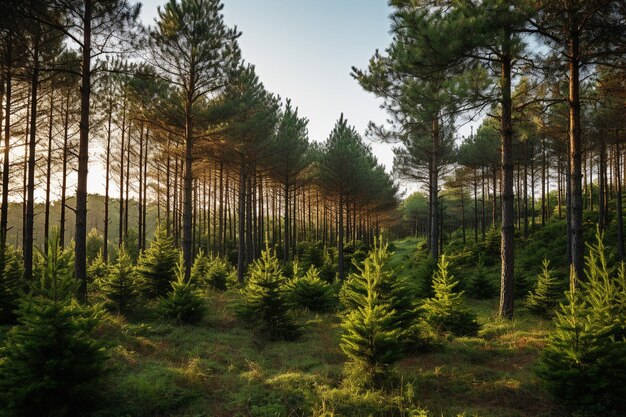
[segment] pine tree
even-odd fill
[[[166,295],[171,288],[171,284],[176,278],[176,268],[178,256],[178,252],[174,245],[174,241],[164,228],[159,227],[156,231],[152,242],[149,248],[141,254],[136,270],[139,276],[140,281],[141,291],[146,297],[153,298]]]
[[[539,315],[550,316],[555,308],[559,305],[559,302],[562,297],[562,293],[560,285],[550,268],[550,261],[544,258],[542,265],[542,271],[539,275],[535,290],[531,293],[529,293],[527,300],[527,308],[531,311]]]
[[[15,312],[18,306],[18,300],[20,291],[25,289],[23,274],[23,265],[20,252],[15,247],[7,245],[3,254],[4,258],[4,264],[1,269],[0,278],[0,323],[13,323],[16,317]]]
[[[136,282],[137,281],[134,268],[130,257],[123,243],[119,250],[117,262],[111,267],[109,273],[105,277],[100,280],[100,287],[106,300],[107,306],[118,313],[125,314],[131,310],[137,297]]]
[[[346,284],[352,282],[351,287],[344,296],[351,309],[342,322],[343,333],[340,346],[351,362],[351,378],[359,385],[379,387],[384,383],[388,376],[389,367],[401,357],[403,348],[402,338],[402,330],[398,325],[398,313],[380,292],[388,275],[381,272],[385,268],[386,248],[381,245],[372,252],[357,275],[353,275]]]
[[[434,275],[433,282],[434,296],[425,300],[421,308],[423,312],[423,318],[425,322],[436,330],[457,335],[475,335],[479,329],[479,325],[476,319],[476,315],[466,308],[462,291],[456,291],[458,283],[453,276],[449,275],[448,268],[449,264],[444,254],[442,255],[438,263],[438,269]]]
[[[85,415],[98,404],[101,378],[104,372],[105,353],[101,345],[93,339],[91,333],[97,322],[94,315],[78,306],[73,299],[77,283],[67,262],[71,255],[59,249],[58,232],[55,232],[43,258],[40,278],[33,282],[30,294],[20,299],[19,324],[9,331],[5,344],[0,350],[0,401],[6,416],[72,416]]]
[[[260,327],[262,334],[268,335],[270,339],[294,339],[298,334],[296,326],[289,313],[288,308],[287,295],[285,291],[285,278],[279,262],[272,250],[266,248],[262,253],[260,258],[254,261],[250,268],[249,279],[244,295],[245,304],[242,313],[249,320],[256,322]]]
[[[103,278],[107,276],[109,272],[108,270],[108,266],[104,260],[102,253],[100,250],[95,257],[91,262],[88,267],[87,272],[88,281],[91,283],[97,283]]]
[[[594,415],[609,415],[615,411],[623,413],[626,409],[626,340],[624,336],[624,324],[626,320],[626,311],[623,303],[626,296],[626,277],[623,263],[615,273],[608,267],[601,233],[596,234],[597,244],[588,246],[590,254],[586,257],[585,280],[578,289],[572,281],[572,290],[566,294],[567,299],[556,312],[555,323],[556,327],[540,357],[537,373],[544,381],[548,390],[561,399],[571,408],[579,408]]]
[[[493,282],[489,276],[482,260],[479,260],[469,282],[467,289],[468,294],[473,297],[479,299],[486,299],[493,298],[497,294],[497,290]]]
[[[177,279],[171,285],[172,290],[164,297],[160,300],[160,309],[163,315],[179,324],[195,324],[201,321],[204,316],[206,311],[204,301],[198,294],[191,282],[185,279],[184,261],[181,255],[176,272]]]
[[[333,289],[330,284],[320,279],[319,272],[314,266],[311,266],[303,277],[295,277],[287,284],[290,301],[296,306],[313,311],[323,312],[332,309],[336,303],[336,298]]]
[[[399,336],[406,350],[412,351],[424,344],[419,329],[419,309],[416,302],[416,289],[411,286],[406,278],[390,267],[389,261],[392,254],[388,249],[388,245],[379,238],[375,240],[374,246],[361,266],[355,265],[358,272],[350,275],[341,290],[340,297],[342,304],[349,310],[355,310],[365,308],[366,297],[368,289],[368,279],[372,279],[375,291],[382,302],[386,303],[395,313],[391,318],[390,322],[394,329],[398,331]],[[371,274],[375,278],[368,278]]]

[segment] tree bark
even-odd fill
[[[511,85],[511,57],[506,53],[502,60],[502,78],[501,82],[502,98],[501,138],[502,142],[502,176],[503,180],[502,193],[502,215],[501,238],[501,283],[499,317],[509,318],[513,316],[514,286],[514,211],[513,176],[512,140],[513,140]]]
[[[87,188],[89,149],[89,131],[91,80],[91,32],[93,0],[84,1],[82,60],[81,103],[79,134],[78,173],[77,178],[76,201],[75,252],[75,274],[80,283],[79,292],[79,300],[86,304],[87,298],[86,237],[87,233],[86,227],[87,217]]]

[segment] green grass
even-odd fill
[[[550,323],[526,314],[523,310],[512,321],[499,321],[494,316],[496,301],[471,301],[470,305],[478,314],[483,328],[477,337],[446,340],[428,352],[403,359],[397,366],[396,388],[390,392],[363,393],[357,391],[344,382],[343,371],[345,358],[339,348],[340,328],[338,314],[318,315],[302,312],[297,315],[298,323],[307,330],[297,342],[264,342],[251,330],[238,321],[233,308],[239,297],[235,292],[208,294],[209,316],[197,326],[178,326],[162,321],[147,308],[140,321],[113,317],[100,327],[100,337],[109,343],[111,372],[107,395],[110,400],[101,416],[352,416],[420,415],[414,410],[427,408],[430,416],[561,416],[559,408],[544,391],[533,371],[534,363],[551,327]]]
[[[205,296],[209,314],[196,326],[178,326],[159,318],[156,305],[149,305],[132,317],[109,316],[98,329],[98,337],[107,344],[110,357],[103,411],[97,416],[181,416],[251,416],[255,417],[298,416],[420,416],[419,409],[429,409],[429,416],[450,416],[513,417],[518,416],[557,417],[565,414],[543,389],[533,370],[538,355],[552,327],[551,323],[530,315],[518,305],[515,318],[509,322],[496,319],[497,300],[469,301],[469,305],[478,315],[482,328],[477,336],[444,340],[429,351],[405,358],[397,364],[394,388],[387,392],[360,392],[344,381],[345,357],[339,347],[341,313],[316,314],[298,311],[297,323],[306,330],[297,342],[266,342],[237,318],[234,308],[241,297],[236,291],[224,293],[212,292]],[[415,239],[395,242],[394,262],[398,267],[407,264],[418,243]]]

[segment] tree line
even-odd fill
[[[44,1],[10,2],[0,22],[2,49],[0,93],[4,144],[0,233],[0,248],[7,245],[9,234],[22,244],[26,279],[32,278],[34,246],[48,244],[55,195],[59,197],[60,246],[70,245],[66,230],[72,230],[76,276],[83,301],[87,296],[87,211],[87,179],[95,156],[104,168],[104,212],[101,226],[104,261],[108,261],[120,245],[131,238],[142,251],[155,226],[149,219],[156,218],[183,251],[186,278],[190,275],[193,259],[200,250],[217,255],[237,257],[239,280],[267,243],[279,248],[284,262],[294,257],[298,242],[312,239],[337,248],[342,259],[344,241],[371,241],[395,215],[397,187],[354,128],[341,115],[325,143],[310,141],[306,120],[295,105],[266,90],[250,64],[244,63],[236,40],[242,33],[224,23],[221,1],[170,1],[160,8],[153,26],[142,26],[138,21],[141,4],[122,1]],[[22,203],[21,225],[8,223],[8,211],[17,201]],[[44,215],[43,238],[35,242],[35,218]],[[43,214],[37,201],[44,194]],[[338,271],[343,279],[343,264]]]
[[[365,70],[353,68],[353,76],[364,89],[384,99],[384,106],[390,116],[390,123],[382,126],[370,125],[369,133],[379,140],[396,143],[394,171],[398,177],[421,182],[427,190],[428,212],[426,225],[421,227],[427,236],[430,253],[437,259],[441,248],[442,210],[440,202],[440,190],[459,195],[464,232],[466,208],[473,208],[474,240],[490,224],[501,229],[501,294],[500,315],[508,317],[513,314],[514,235],[516,226],[528,234],[529,224],[535,225],[535,203],[540,204],[541,223],[553,215],[549,208],[556,203],[559,216],[566,216],[568,231],[567,256],[571,266],[571,280],[574,284],[584,276],[583,209],[597,201],[600,211],[599,225],[605,225],[610,200],[615,196],[621,256],[623,251],[622,209],[621,192],[624,159],[620,147],[624,137],[624,4],[617,1],[567,1],[515,0],[517,1],[392,1],[392,42],[384,52],[376,52]],[[485,117],[476,133],[459,144],[455,137],[455,127],[480,115]],[[551,188],[556,190],[556,201],[550,202]]]

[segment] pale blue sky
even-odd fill
[[[351,66],[365,68],[375,49],[383,49],[390,43],[389,26],[389,15],[391,11],[386,0],[223,0],[225,21],[231,26],[236,25],[241,32],[240,45],[244,59],[255,66],[259,77],[268,90],[292,101],[300,110],[301,115],[309,118],[309,133],[311,140],[322,141],[326,139],[341,111],[362,135],[371,119],[379,124],[385,120],[385,114],[379,107],[380,102],[371,94],[364,91],[350,76]],[[158,4],[165,4],[164,0],[144,0],[141,19],[147,24],[153,24]],[[390,145],[377,145],[373,147],[379,160],[390,170],[393,158]]]

